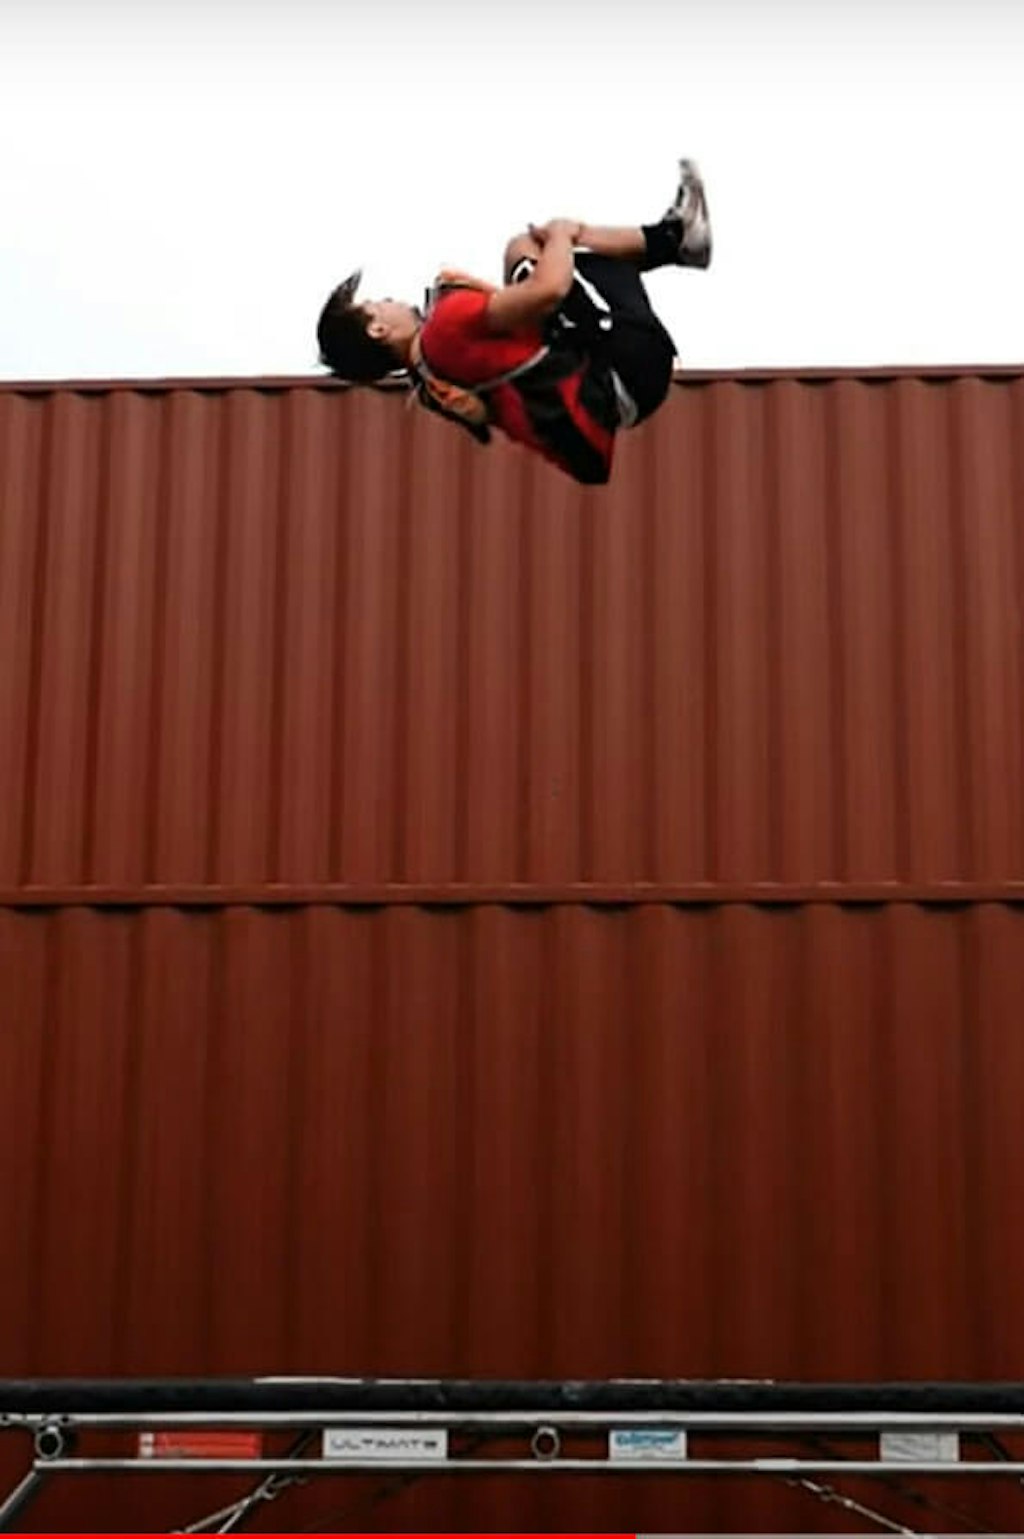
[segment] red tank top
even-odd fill
[[[603,484],[609,480],[614,449],[615,403],[606,382],[594,374],[585,357],[557,346],[515,379],[488,389],[486,397],[494,424],[511,439],[530,448],[586,484]],[[452,384],[473,388],[529,364],[545,345],[539,328],[511,335],[499,335],[490,330],[486,317],[489,293],[475,288],[454,288],[441,294],[427,316],[419,339],[426,365]]]

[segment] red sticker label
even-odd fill
[[[156,1459],[169,1458],[255,1459],[260,1457],[262,1450],[262,1435],[258,1433],[223,1431],[192,1431],[185,1429],[141,1433],[139,1439],[139,1457]]]

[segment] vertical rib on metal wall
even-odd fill
[[[1016,378],[718,381],[681,387],[655,422],[624,443],[613,487],[588,493],[508,446],[484,452],[390,396],[356,396],[314,386],[0,394],[0,800],[0,886],[393,883],[995,882],[1024,879],[1021,634],[1024,384]]]

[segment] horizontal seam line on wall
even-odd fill
[[[238,906],[265,907],[309,906],[372,907],[400,905],[423,906],[637,906],[653,904],[684,906],[723,906],[732,904],[786,906],[814,904],[875,905],[902,903],[925,905],[988,903],[1024,903],[1024,882],[860,883],[727,883],[685,884],[631,883],[530,884],[388,883],[161,885],[41,885],[0,888],[0,908],[23,908],[76,906],[200,908]]]

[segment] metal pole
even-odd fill
[[[44,1473],[37,1467],[32,1467],[0,1506],[0,1532],[10,1531],[13,1520],[24,1510],[44,1480]]]
[[[834,1460],[783,1458],[658,1460],[561,1458],[544,1460],[535,1458],[422,1460],[308,1459],[289,1461],[284,1459],[172,1458],[151,1461],[129,1458],[73,1457],[51,1460],[48,1467],[61,1473],[80,1474],[126,1471],[149,1475],[178,1473],[203,1474],[251,1474],[273,1471],[332,1476],[410,1473],[424,1477],[481,1474],[525,1474],[550,1476],[565,1473],[616,1476],[635,1474],[650,1478],[736,1475],[797,1476],[804,1475],[895,1477],[922,1475],[967,1479],[998,1477],[1020,1480],[1024,1473],[1024,1462],[994,1463],[985,1461],[863,1460]]]
[[[577,1430],[652,1426],[730,1432],[869,1432],[904,1429],[910,1431],[948,1430],[969,1431],[1024,1429],[1024,1413],[795,1412],[787,1412],[583,1411],[448,1412],[444,1411],[322,1411],[255,1412],[172,1412],[142,1413],[74,1412],[61,1415],[61,1426],[112,1429],[203,1428],[290,1429],[304,1427],[441,1427],[464,1430],[491,1429],[518,1430],[551,1425],[563,1430]],[[54,1423],[53,1413],[40,1414],[0,1412],[0,1432],[9,1428],[33,1428]]]

